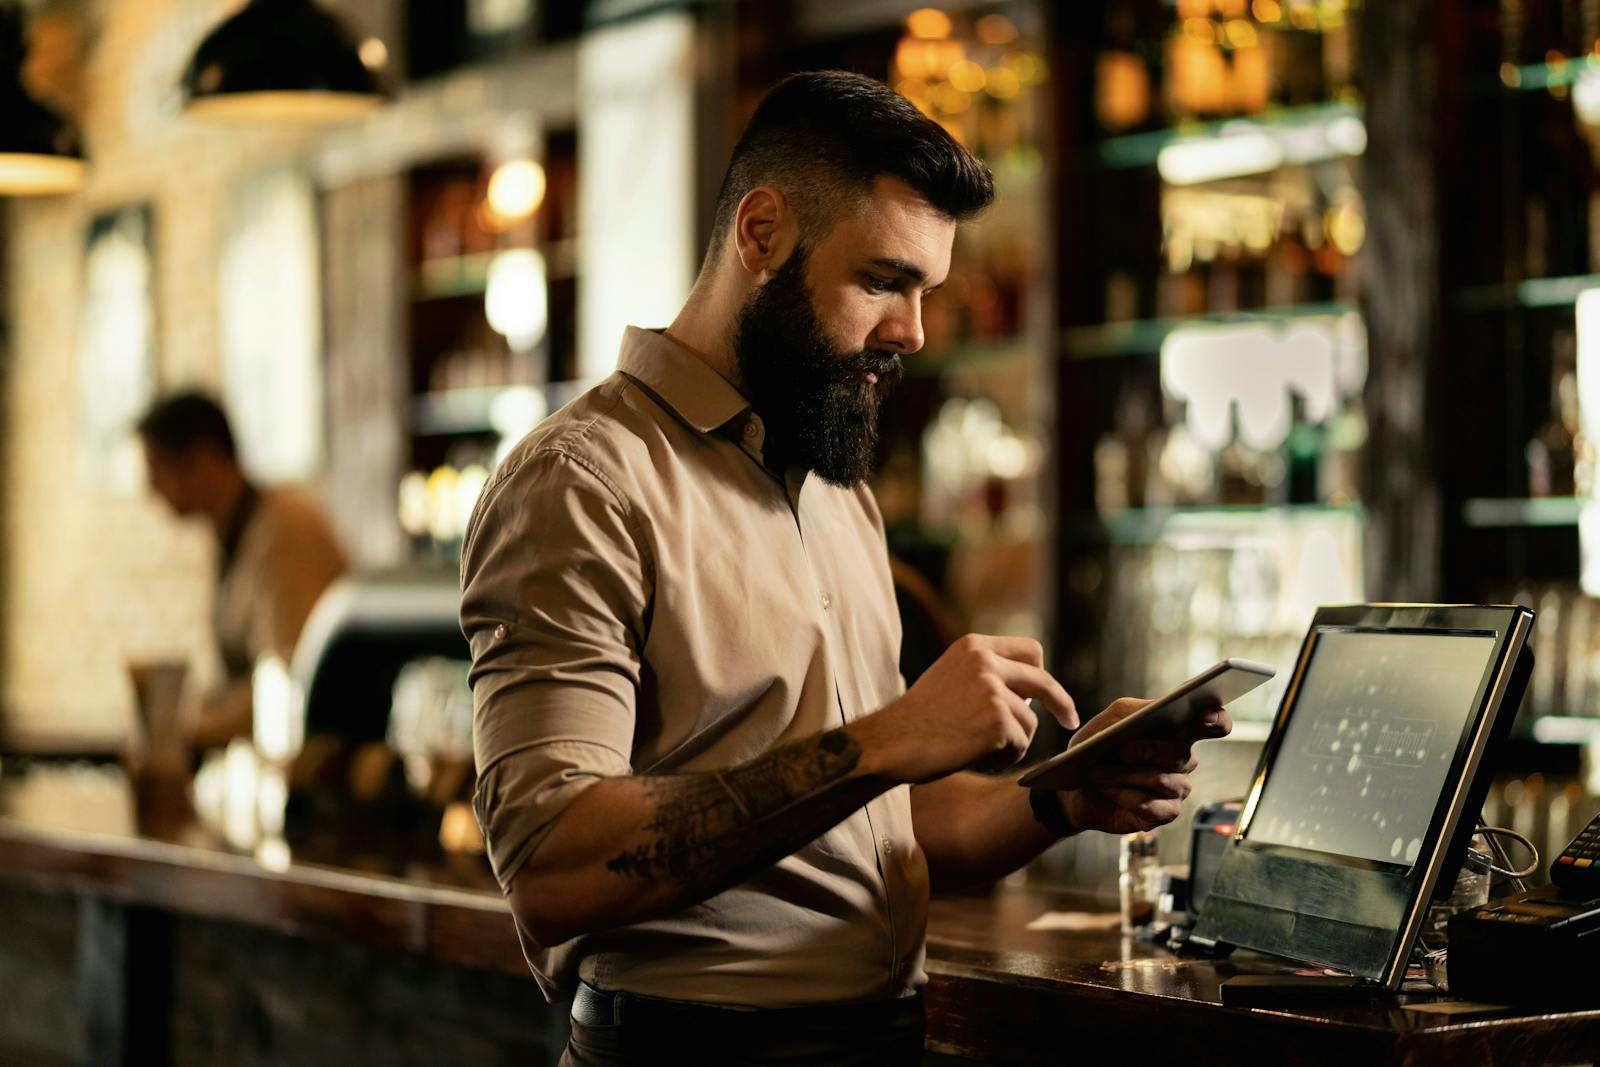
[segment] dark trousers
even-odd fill
[[[562,1067],[621,1067],[638,1064],[689,1063],[712,1065],[782,1065],[786,1067],[908,1067],[922,1063],[925,1016],[920,996],[884,1002],[762,1010],[745,1010],[599,991],[583,985],[574,1004],[570,1041],[561,1060]]]

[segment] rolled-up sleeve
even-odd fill
[[[474,749],[479,781],[473,802],[496,877],[504,891],[565,808],[586,788],[602,778],[629,774],[650,581],[642,543],[623,497],[606,477],[580,457],[562,451],[546,450],[510,460],[482,496],[469,524],[463,552],[461,623],[473,654],[470,680],[474,697]]]

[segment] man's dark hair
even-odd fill
[[[887,174],[905,181],[942,214],[960,223],[984,209],[993,199],[993,179],[988,169],[942,127],[924,115],[907,99],[873,78],[841,71],[819,71],[794,75],[782,81],[763,98],[734,149],[718,198],[707,264],[711,263],[724,242],[740,202],[751,189],[768,184],[780,189],[797,215],[804,241],[813,242],[825,235],[842,214],[856,207],[870,194],[875,178]]]
[[[236,458],[235,442],[226,414],[215,400],[202,392],[190,390],[173,394],[158,400],[138,422],[137,431],[141,438],[167,452],[177,455],[187,455],[199,445],[211,445],[228,458]]]

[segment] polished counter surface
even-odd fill
[[[1092,914],[1095,904],[1069,894],[1030,887],[934,899],[929,920],[929,1047],[959,1063],[1154,1062],[1159,1055],[1188,1063],[1588,1063],[1600,1056],[1600,1011],[1543,1014],[1488,1007],[1451,1015],[1416,1008],[1442,1000],[1424,991],[1306,1008],[1254,1009],[1222,1006],[1218,985],[1233,974],[1290,972],[1283,962],[1241,951],[1222,961],[1181,958],[1159,947],[1123,937]],[[293,938],[340,940],[407,952],[444,963],[527,976],[506,908],[480,856],[419,860],[377,853],[306,854],[273,843],[243,853],[190,821],[176,820],[159,829],[137,819],[128,785],[112,770],[0,773],[0,882],[43,893],[88,898],[271,930]],[[1080,929],[1030,929],[1047,912]]]

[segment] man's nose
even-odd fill
[[[924,334],[921,319],[921,300],[914,297],[896,303],[895,310],[879,324],[877,331],[877,347],[894,350],[902,354],[911,354],[920,350],[924,343]]]

